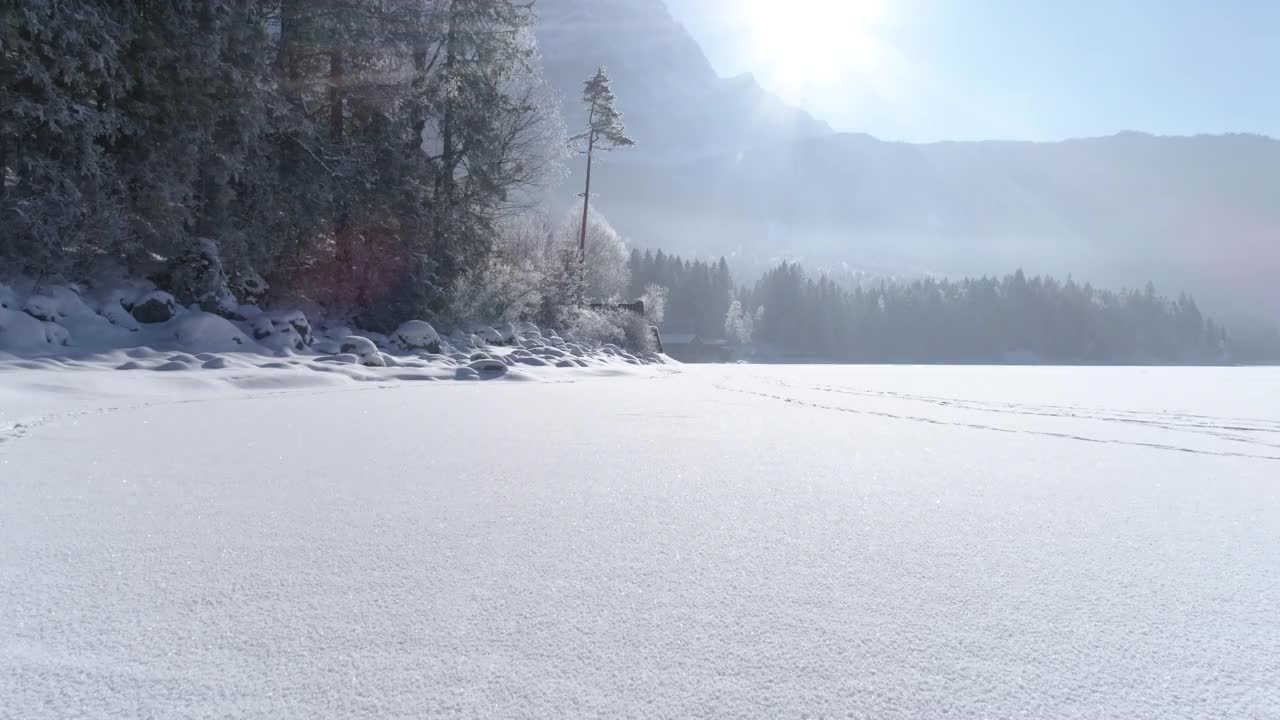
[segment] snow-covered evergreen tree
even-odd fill
[[[487,257],[504,211],[528,198],[528,191],[550,178],[562,159],[564,143],[558,105],[542,80],[541,67],[532,30],[534,17],[528,4],[509,0],[470,0],[448,3],[441,22],[439,43],[426,63],[415,61],[416,100],[426,110],[421,137],[434,174],[425,203],[430,209],[431,237],[427,245],[438,275],[447,281]]]
[[[376,327],[440,311],[455,280],[488,264],[499,222],[528,203],[542,183],[554,176],[567,150],[557,102],[542,80],[530,3],[513,0],[126,0],[110,3],[0,0],[0,227],[0,261],[22,273],[82,275],[104,256],[169,284],[181,297],[202,303],[236,278],[265,274],[278,292],[310,299],[336,314],[357,315]]]
[[[529,6],[510,0],[470,0],[463,2],[328,0],[323,3],[286,7],[281,29],[283,84],[297,108],[322,107],[323,132],[302,133],[292,163],[300,167],[321,166],[327,178],[329,243],[309,250],[291,269],[295,275],[321,276],[345,297],[332,301],[349,307],[372,326],[391,325],[408,316],[439,313],[455,280],[486,263],[502,212],[551,175],[563,146],[558,109],[541,79]]]
[[[724,336],[729,343],[737,345],[745,345],[751,342],[753,334],[753,322],[751,314],[744,311],[742,301],[735,299],[731,302],[724,321]]]
[[[79,264],[118,252],[125,237],[122,186],[105,144],[130,131],[119,106],[132,82],[124,53],[128,39],[127,28],[108,4],[55,2],[51,0],[0,1],[0,229],[0,266],[37,275],[71,272]]]

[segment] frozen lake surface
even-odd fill
[[[2,369],[0,386],[0,716],[29,719],[80,717],[418,718],[423,717],[1035,717],[1280,717],[1280,369],[764,366],[688,367],[605,378],[565,374],[522,383],[295,382],[275,371],[139,374],[86,369]]]

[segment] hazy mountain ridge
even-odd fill
[[[693,37],[672,16],[662,0],[539,0],[536,6],[540,20],[538,35],[543,51],[546,76],[563,97],[566,116],[572,124],[582,116],[579,101],[583,81],[598,65],[607,67],[621,101],[630,132],[647,148],[631,161],[711,153],[830,134],[831,128],[803,111],[787,105],[761,88],[749,74],[728,79],[719,77]]]
[[[613,156],[600,169],[599,206],[635,244],[695,254],[735,254],[738,265],[761,266],[778,257],[801,258],[811,266],[844,263],[885,273],[999,274],[1017,267],[1078,277],[1113,286],[1137,286],[1151,279],[1172,292],[1186,288],[1228,312],[1241,311],[1263,317],[1280,312],[1280,161],[1280,141],[1256,135],[1160,137],[1131,131],[1108,137],[1044,143],[1001,141],[916,144],[883,141],[857,133],[829,133],[793,118],[808,118],[799,110],[790,111],[747,78],[718,79],[702,52],[659,0],[541,0],[543,47],[550,79],[571,99],[582,69],[605,63],[614,73],[621,106],[641,146]],[[736,103],[713,103],[710,88],[730,93]],[[757,114],[740,108],[753,101],[767,108]],[[571,178],[563,195],[579,191]]]

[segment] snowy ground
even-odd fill
[[[7,366],[0,373],[0,718],[796,717],[1275,718],[1280,709],[1280,370],[719,366],[634,368],[608,380],[570,369],[520,382],[454,383],[360,382],[321,373],[253,368],[161,373]]]

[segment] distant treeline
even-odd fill
[[[1237,336],[1201,312],[1193,298],[1183,294],[1174,299],[1159,295],[1150,283],[1138,290],[1110,291],[1068,280],[1026,275],[1021,270],[1005,276],[953,281],[933,278],[843,286],[822,275],[809,275],[798,264],[784,263],[765,273],[753,286],[725,291],[734,284],[726,262],[690,261],[662,253],[631,253],[632,290],[656,284],[670,288],[664,331],[696,333],[705,339],[725,339],[726,316],[735,300],[741,305],[733,310],[754,319],[751,337],[728,337],[731,344],[747,339],[757,352],[772,352],[832,361],[950,363],[1025,361],[1053,363],[1169,363],[1272,362],[1280,360],[1280,336],[1274,330]]]
[[[714,263],[698,260],[691,261],[659,251],[641,251],[633,249],[629,258],[630,284],[629,297],[640,297],[647,286],[657,285],[668,289],[668,295],[663,330],[672,333],[692,333],[708,339],[721,339],[724,334],[725,317],[735,293],[734,281],[727,262],[723,257]]]

